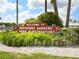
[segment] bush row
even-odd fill
[[[0,40],[4,44],[9,46],[18,46],[19,47],[19,46],[50,46],[53,45],[53,46],[59,44],[59,45],[61,44],[63,45],[68,43],[64,43],[64,42],[70,42],[71,43],[72,42],[72,43],[76,43],[76,40],[78,40],[78,33],[76,32],[76,30],[72,30],[72,29],[63,29],[63,30],[61,30],[60,32],[54,32],[50,34],[50,33],[46,34],[45,33],[40,33],[39,32],[38,33],[36,32],[36,33],[33,33],[33,32],[26,32],[26,33],[17,33],[17,32],[2,32],[0,33]],[[57,43],[55,43],[56,41]],[[58,41],[58,42],[57,41]],[[63,43],[64,43],[64,44]]]
[[[27,33],[7,32],[7,33],[5,33],[5,35],[3,34],[3,38],[2,38],[1,42],[6,45],[8,45],[8,46],[31,46],[34,45],[34,43],[35,43],[35,45],[38,45],[38,43],[37,42],[42,42],[45,41],[45,45],[49,45],[47,44],[49,40],[49,41],[52,40],[52,36],[49,36],[50,35],[44,34],[44,33],[33,33],[33,32],[27,32]],[[39,44],[41,44],[39,43]],[[36,42],[36,43],[35,42]]]

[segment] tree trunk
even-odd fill
[[[47,0],[45,0],[45,12],[47,12]]]
[[[71,4],[71,0],[68,0],[68,5],[67,12],[66,23],[66,28],[70,27],[69,26],[69,24],[70,14]]]
[[[57,1],[55,0],[51,0],[52,5],[53,3],[55,13],[58,17],[59,16],[58,11],[57,5]]]

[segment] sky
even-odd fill
[[[24,23],[24,21],[30,18],[38,18],[36,17],[42,13],[44,13],[44,4],[45,6],[44,1],[46,0],[19,0],[19,23]],[[16,22],[16,0],[0,0],[0,17],[2,17],[2,21],[1,19],[0,22]],[[63,21],[65,24],[66,18],[67,8],[68,0],[57,0],[57,4],[60,17]],[[71,11],[70,18],[73,20],[79,20],[79,8],[78,3],[79,5],[79,0],[72,0],[71,5]],[[54,11],[53,6],[50,1],[52,0],[48,0],[48,12],[53,12]]]

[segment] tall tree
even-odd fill
[[[18,27],[18,0],[16,0],[16,24]]]
[[[55,13],[58,17],[59,16],[58,11],[57,4],[57,0],[51,0],[52,5],[53,3]]]
[[[63,27],[62,21],[55,13],[51,12],[46,12],[48,13],[43,13],[37,17],[37,20],[40,22],[45,23],[49,26],[50,26],[54,25]]]
[[[71,4],[71,0],[68,0],[68,5],[67,12],[66,23],[66,28],[70,27],[69,26],[70,14]]]
[[[2,20],[1,16],[0,19],[1,20]]]
[[[47,0],[45,0],[45,12],[47,12]]]

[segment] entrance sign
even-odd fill
[[[23,26],[16,27],[15,30],[19,32],[26,32],[30,31],[35,32],[52,32],[50,33],[54,32],[57,32],[61,30],[61,27],[57,26],[47,26],[47,24],[45,23],[28,23]]]
[[[48,25],[45,23],[26,23],[25,26],[28,27],[44,27]]]

